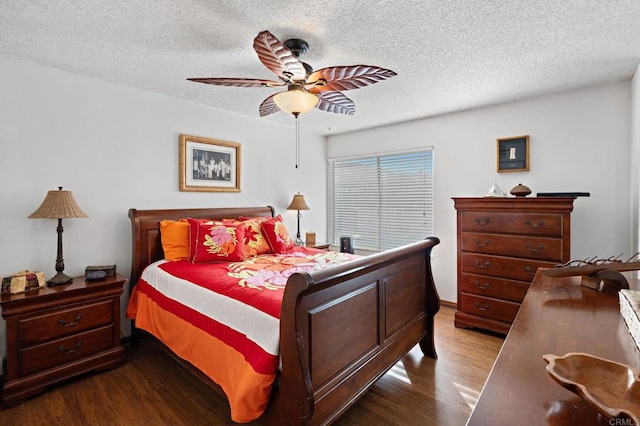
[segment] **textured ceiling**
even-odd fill
[[[344,116],[315,110],[301,117],[302,130],[322,134],[333,134],[394,123],[533,96],[630,78],[640,59],[640,4],[639,0],[477,1],[348,0],[317,2],[308,1],[248,0],[216,1],[206,0],[0,0],[0,56],[20,59],[241,114],[263,120],[293,126],[293,117],[282,112],[260,119],[257,106],[277,88],[242,88],[211,86],[187,81],[188,77],[241,77],[271,79],[276,77],[260,63],[252,47],[253,39],[261,30],[268,30],[281,40],[303,38],[311,47],[302,59],[316,69],[336,65],[375,65],[394,70],[398,76],[365,88],[344,92],[356,105],[356,115]]]

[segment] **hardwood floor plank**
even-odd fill
[[[88,374],[48,388],[41,394],[18,406],[0,411],[0,424],[21,425],[192,425],[232,425],[227,401],[189,373],[149,339],[144,339],[138,351],[127,349],[125,363],[121,368],[96,374]],[[464,425],[480,392],[503,342],[501,337],[487,333],[454,328],[453,323],[453,309],[442,307],[435,319],[437,361],[423,356],[419,348],[415,347],[334,424],[343,426],[376,424],[393,425]]]

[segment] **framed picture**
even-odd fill
[[[529,161],[529,136],[527,135],[514,137],[504,138],[497,139],[497,172],[529,171],[530,166]]]
[[[180,139],[180,152],[179,167],[180,171],[179,182],[180,191],[215,192],[240,192],[241,145],[238,143],[181,134]]]

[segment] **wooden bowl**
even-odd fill
[[[604,416],[610,419],[615,418],[629,419],[640,425],[640,383],[637,373],[626,365],[583,353],[568,353],[561,357],[550,354],[543,355],[544,360],[548,363],[547,370],[553,379],[564,387],[582,397]]]

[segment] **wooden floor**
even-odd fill
[[[145,339],[137,351],[127,350],[125,365],[117,369],[97,374],[89,374],[49,388],[43,393],[18,406],[0,411],[0,424],[9,425],[231,425],[229,410],[225,399],[217,394],[187,372],[149,339]],[[476,331],[458,329],[453,326],[453,309],[442,307],[436,318],[436,346],[439,357],[437,361],[423,356],[417,346],[371,388],[368,392],[334,424],[341,425],[464,425],[479,394],[503,342],[501,337]]]

